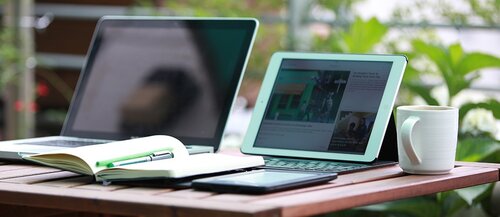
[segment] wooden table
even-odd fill
[[[320,214],[365,205],[412,197],[498,181],[500,164],[473,163],[457,162],[457,166],[449,175],[412,175],[404,174],[399,167],[395,166],[343,175],[327,184],[259,196],[232,194],[219,194],[188,189],[178,190],[163,188],[134,187],[122,185],[104,185],[93,183],[91,178],[60,170],[38,166],[0,162],[0,216],[65,216],[69,212],[85,212],[86,214],[77,216],[96,216],[91,213],[101,213],[132,216],[298,216]]]

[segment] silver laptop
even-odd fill
[[[38,153],[64,148],[103,143],[120,140],[159,134],[171,135],[181,140],[192,154],[217,151],[230,110],[241,81],[258,26],[257,20],[250,18],[190,18],[158,17],[104,17],[98,22],[77,87],[60,136],[7,141],[0,143],[0,159],[20,159],[20,155]]]
[[[242,152],[249,154],[264,155],[266,160],[265,168],[300,170],[312,170],[342,173],[395,164],[395,161],[385,161],[379,157],[387,127],[390,122],[393,107],[406,64],[406,57],[399,55],[335,54],[304,53],[296,52],[278,52],[273,55],[265,76],[242,148]]]

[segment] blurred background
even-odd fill
[[[397,105],[410,104],[449,105],[460,108],[460,128],[457,160],[470,161],[500,162],[500,0],[423,0],[407,1],[387,0],[383,1],[369,0],[287,0],[269,0],[265,1],[249,0],[204,0],[0,0],[1,13],[0,46],[0,140],[59,134],[85,57],[96,22],[103,15],[133,15],[221,17],[256,17],[261,23],[239,95],[229,120],[223,147],[237,147],[241,144],[263,76],[272,53],[281,50],[298,51],[349,53],[395,53],[408,55],[409,62],[397,100]],[[499,216],[500,193],[494,194],[495,185],[484,185],[429,196],[371,206],[334,214],[334,216],[371,214],[377,216],[471,216]]]

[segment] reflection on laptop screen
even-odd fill
[[[391,62],[349,61],[334,60],[311,60],[283,59],[272,92],[272,96],[266,108],[264,119],[259,129],[254,147],[274,148],[298,150],[360,154],[364,154],[383,94],[392,64]]]
[[[222,132],[237,85],[239,81],[246,56],[248,52],[254,29],[248,26],[238,26],[241,22],[234,23],[221,21],[217,22],[191,20],[190,22],[177,21],[173,22],[162,21],[142,22],[138,24],[121,22],[104,23],[92,49],[83,83],[79,90],[75,108],[69,120],[70,130],[82,136],[87,132],[99,132],[106,136],[115,135],[125,138],[132,136],[144,136],[156,134],[168,134],[179,138],[186,143],[196,143],[196,138],[213,138],[219,136]]]

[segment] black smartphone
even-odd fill
[[[257,170],[213,177],[194,180],[191,185],[194,189],[212,191],[224,193],[240,193],[259,194],[285,190],[293,188],[306,186],[323,183],[333,180],[337,177],[336,173],[311,172],[307,171],[293,171],[279,170],[263,169],[261,170]]]

